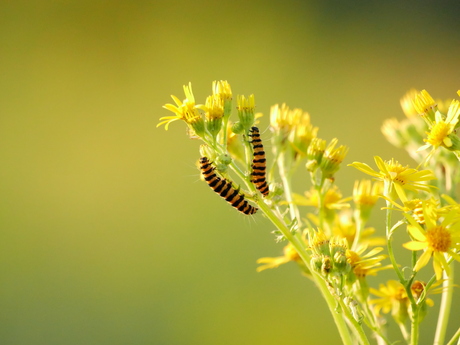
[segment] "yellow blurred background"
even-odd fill
[[[199,142],[187,139],[184,123],[173,123],[168,131],[156,127],[159,117],[170,114],[160,106],[171,101],[170,94],[183,98],[182,85],[191,82],[198,103],[203,103],[213,80],[228,80],[235,95],[255,93],[257,110],[265,114],[260,126],[263,131],[268,125],[269,106],[282,102],[309,111],[322,139],[336,138],[351,149],[336,181],[346,196],[351,192],[353,181],[364,176],[346,164],[359,160],[372,164],[372,156],[394,157],[405,164],[413,164],[409,157],[386,142],[380,132],[381,121],[392,116],[403,118],[398,99],[410,88],[427,89],[434,97],[453,98],[460,87],[460,7],[458,1],[354,1],[243,1],[220,2],[198,1],[2,1],[0,5],[0,158],[0,268],[0,345],[108,344],[241,344],[336,344],[341,343],[329,312],[312,283],[300,275],[294,264],[256,274],[256,258],[280,255],[282,246],[275,243],[271,225],[260,215],[245,217],[220,200],[200,180],[194,164],[199,157]],[[430,316],[422,325],[421,334],[431,343],[436,319]],[[454,309],[448,332],[448,338],[460,324],[459,313]],[[296,185],[299,192],[309,187],[301,174]],[[393,323],[389,334],[399,335]],[[382,232],[382,222],[373,225]],[[460,308],[459,296],[453,302]],[[431,314],[437,314],[438,301]],[[268,130],[262,137],[269,140]]]

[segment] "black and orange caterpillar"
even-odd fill
[[[265,154],[262,142],[260,138],[259,129],[256,127],[251,127],[249,136],[253,139],[251,141],[253,148],[253,161],[252,166],[251,181],[264,197],[269,194],[269,187],[266,181],[266,161]]]
[[[212,189],[227,201],[234,207],[239,211],[247,215],[255,214],[257,211],[259,209],[249,204],[249,202],[245,199],[244,195],[239,193],[239,191],[232,187],[232,183],[224,178],[218,177],[214,171],[215,168],[212,166],[207,157],[202,157],[199,162],[201,171],[203,176],[205,180]]]

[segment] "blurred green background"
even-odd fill
[[[282,246],[273,242],[272,227],[261,215],[245,217],[217,198],[200,180],[195,164],[200,143],[186,138],[184,123],[173,123],[168,132],[155,128],[159,117],[170,114],[160,106],[171,101],[170,94],[183,98],[182,85],[191,81],[198,104],[211,92],[212,80],[229,80],[234,94],[256,95],[257,110],[266,114],[259,127],[267,128],[269,106],[280,102],[309,111],[322,139],[336,138],[351,149],[344,164],[356,161],[372,162],[372,156],[394,157],[405,164],[413,164],[405,153],[395,150],[380,134],[381,123],[386,117],[403,117],[398,100],[410,88],[427,89],[434,97],[453,98],[460,87],[460,9],[458,1],[284,1],[197,1],[2,1],[0,5],[0,231],[0,345],[61,344],[339,344],[339,338],[331,318],[315,287],[290,264],[275,270],[255,273],[257,257],[280,255]],[[346,196],[351,192],[353,181],[364,175],[346,166],[338,173],[337,182]],[[422,338],[431,344],[436,320],[432,317],[422,323]],[[460,325],[458,312],[454,310],[448,336]],[[298,191],[305,189],[303,177],[298,177]],[[391,324],[390,333],[399,334]],[[460,308],[458,296],[453,302]]]

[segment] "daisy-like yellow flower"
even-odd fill
[[[369,180],[364,179],[360,181],[355,181],[353,192],[353,200],[356,206],[357,212],[359,212],[359,216],[363,221],[367,221],[370,215],[372,209],[377,202],[381,193],[383,192],[383,185],[381,181],[377,181],[373,183]]]
[[[240,122],[239,122],[245,132],[247,133],[254,123],[255,117],[255,99],[253,94],[246,98],[244,95],[238,95],[237,100],[237,109]]]
[[[341,164],[349,150],[348,146],[341,145],[336,148],[338,141],[335,137],[327,147],[321,160],[320,167],[323,173],[326,178],[333,178],[333,176],[339,169]]]
[[[297,108],[291,110],[284,102],[281,106],[277,104],[271,107],[270,114],[270,123],[275,132],[282,132],[286,136],[293,130],[305,112],[301,109]],[[310,116],[306,112],[306,116]]]
[[[376,275],[378,271],[388,268],[388,266],[381,267],[381,261],[387,257],[386,255],[378,255],[383,249],[382,247],[378,247],[371,249],[368,253],[363,255],[363,253],[367,250],[367,246],[362,246],[357,249],[357,251],[347,250],[346,254],[348,263],[349,263],[355,276],[359,279],[364,278],[369,275]]]
[[[385,207],[381,209],[389,209],[393,210],[400,211],[410,214],[417,222],[421,224],[425,224],[424,216],[423,211],[423,204],[431,204],[433,211],[437,208],[439,203],[433,198],[425,200],[419,199],[418,198],[406,201],[401,205],[394,201],[384,196],[381,196],[387,201],[395,206],[395,208],[391,207]]]
[[[374,305],[375,314],[379,316],[381,311],[386,314],[390,312],[397,323],[402,324],[406,321],[408,315],[408,311],[407,309],[409,301],[408,297],[403,285],[399,282],[394,280],[389,280],[386,285],[380,283],[379,289],[370,288],[370,292],[380,298],[371,300],[370,303]]]
[[[311,124],[310,116],[307,112],[303,112],[298,118],[297,122],[294,127],[291,131],[289,136],[289,140],[296,153],[301,157],[306,156],[308,148],[313,138],[316,138],[319,129]],[[300,114],[300,112],[297,113]]]
[[[426,119],[433,118],[434,114],[437,109],[437,105],[433,98],[431,96],[426,90],[423,90],[416,95],[415,96],[413,100],[413,107],[416,112],[421,115]]]
[[[357,226],[351,210],[342,210],[336,218],[332,226],[332,235],[340,237],[347,239],[348,247],[351,248],[355,240],[357,232]],[[376,230],[371,227],[367,227],[362,230],[359,240],[359,243],[364,246],[378,246],[386,244],[386,239],[383,237],[374,237]]]
[[[313,172],[317,169],[322,160],[324,153],[326,149],[326,141],[322,139],[318,138],[313,138],[309,145],[307,152],[307,156],[308,162],[306,163],[306,167],[308,171]]]
[[[218,94],[214,94],[207,97],[205,105],[196,106],[205,112],[206,123],[206,127],[215,139],[222,127],[222,119],[224,116],[224,101],[222,97]]]
[[[414,105],[414,100],[419,93],[419,91],[415,89],[410,89],[401,99],[400,101],[401,107],[404,113],[408,118],[415,117],[421,113],[416,108]]]
[[[292,261],[299,262],[301,261],[301,259],[294,247],[290,243],[283,248],[283,256],[273,257],[263,257],[258,259],[257,262],[259,264],[264,264],[257,267],[257,273],[267,269],[277,268],[281,265]]]
[[[402,131],[403,123],[395,118],[389,118],[384,121],[381,128],[381,131],[387,140],[393,145],[399,148],[403,148],[407,146],[408,142],[406,138],[403,135]]]
[[[338,186],[334,185],[328,189],[325,195],[323,200],[324,206],[327,210],[338,210],[351,207],[347,202],[352,198],[343,198]],[[321,207],[320,203],[320,199],[318,190],[311,186],[310,190],[305,192],[303,196],[294,193],[294,202],[296,205],[307,206],[312,206],[317,208]]]
[[[425,227],[421,226],[414,217],[408,214],[404,214],[409,223],[408,230],[414,240],[403,244],[405,248],[413,251],[424,250],[423,254],[419,257],[413,270],[417,272],[426,265],[431,258],[433,258],[433,265],[437,280],[441,279],[443,270],[449,275],[450,269],[447,260],[451,257],[460,262],[460,255],[457,253],[460,248],[460,222],[458,218],[457,210],[454,209],[447,213],[439,225],[437,219],[437,213],[433,211],[431,204],[423,204],[423,214],[425,222]]]
[[[213,81],[212,85],[212,89],[213,95],[218,95],[225,101],[231,101],[232,99],[232,93],[230,85],[227,81]]]
[[[459,121],[460,111],[460,102],[457,100],[453,100],[450,105],[447,114],[445,118],[438,110],[435,114],[435,121],[430,123],[428,135],[424,140],[426,144],[419,148],[418,152],[431,147],[433,148],[428,155],[425,162],[427,162],[438,148],[440,145],[450,150],[458,149],[458,145],[454,145],[454,141],[458,143],[458,138],[454,132],[455,129]]]
[[[430,188],[434,186],[426,185],[426,181],[435,179],[434,173],[429,170],[419,170],[403,166],[398,162],[393,159],[389,161],[384,161],[379,156],[375,156],[374,159],[379,170],[378,172],[374,170],[365,163],[355,162],[348,165],[354,167],[361,171],[378,179],[379,180],[384,182],[384,195],[391,199],[392,197],[390,191],[393,186],[399,198],[404,202],[408,200],[404,190],[419,191],[423,191],[430,192]]]
[[[205,131],[204,121],[201,115],[198,110],[199,106],[195,106],[195,99],[192,91],[191,82],[188,86],[184,85],[183,87],[186,98],[182,103],[176,96],[172,95],[171,96],[176,104],[176,105],[171,104],[167,104],[162,107],[169,110],[176,115],[161,117],[160,119],[160,123],[157,124],[157,128],[158,127],[164,124],[165,126],[165,130],[168,130],[169,124],[174,121],[181,120],[185,121],[194,131],[198,135],[203,135]]]

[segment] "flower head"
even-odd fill
[[[160,123],[157,124],[157,128],[165,123],[165,129],[168,130],[169,124],[174,121],[181,120],[185,121],[194,132],[198,135],[203,135],[205,130],[204,121],[201,115],[198,110],[199,106],[195,106],[195,99],[192,91],[191,82],[188,86],[184,85],[184,91],[186,98],[182,103],[176,96],[172,95],[171,96],[176,104],[176,105],[171,104],[167,104],[162,107],[169,110],[176,115],[161,117],[160,119]]]
[[[281,106],[277,104],[271,107],[270,114],[270,123],[275,132],[282,132],[286,136],[293,130],[304,113],[302,109],[296,108],[291,110],[284,102]]]
[[[327,147],[321,160],[320,167],[323,173],[326,178],[332,178],[335,173],[339,170],[341,164],[345,157],[348,152],[349,148],[347,146],[341,145],[336,148],[338,141],[335,137]]]
[[[313,138],[308,148],[307,153],[307,157],[308,161],[306,165],[308,171],[312,172],[316,170],[321,162],[323,158],[324,153],[326,149],[326,141],[323,139],[317,138]]]
[[[390,161],[384,161],[378,156],[374,156],[375,162],[380,171],[375,171],[366,164],[358,162],[354,162],[349,165],[384,182],[384,195],[390,198],[392,197],[390,191],[393,186],[398,196],[403,202],[408,200],[404,190],[419,191],[417,190],[429,192],[431,187],[424,182],[435,179],[434,174],[429,170],[419,170],[410,168],[407,166],[403,166],[392,158]]]
[[[225,119],[229,117],[231,113],[232,101],[232,93],[230,85],[227,81],[213,81],[212,86],[212,90],[213,96],[217,96],[222,100]]]
[[[331,211],[335,210],[339,210],[344,208],[348,208],[351,206],[345,202],[351,199],[349,198],[342,198],[342,194],[337,186],[333,185],[332,187],[327,190],[323,198],[323,205],[326,209]],[[305,192],[305,197],[295,194],[294,195],[294,203],[298,205],[308,206],[312,206],[318,208],[322,207],[320,204],[320,199],[319,191],[313,187],[311,187],[310,190]]]
[[[380,283],[379,290],[371,288],[370,292],[380,298],[372,300],[369,302],[375,305],[374,309],[377,315],[380,315],[380,311],[383,311],[383,313],[388,313],[391,311],[393,317],[397,323],[404,324],[407,318],[408,314],[407,306],[409,301],[405,290],[403,285],[399,282],[394,280],[389,280],[386,285]]]
[[[253,94],[248,97],[241,95],[237,96],[237,109],[240,123],[246,134],[254,124],[255,116],[255,100]]]
[[[408,118],[415,117],[420,114],[420,111],[416,108],[414,104],[414,100],[419,93],[419,91],[415,89],[410,89],[401,99],[400,101],[401,107],[404,113]]]
[[[437,108],[437,104],[431,96],[426,90],[422,90],[422,91],[415,95],[413,99],[413,107],[416,112],[421,115],[425,119],[432,119]]]
[[[458,142],[458,138],[453,130],[458,126],[460,113],[460,102],[457,100],[453,100],[448,110],[447,116],[445,118],[438,110],[435,114],[435,121],[429,121],[429,132],[427,132],[427,139],[423,139],[427,144],[419,148],[419,151],[423,150],[431,146],[433,150],[427,155],[426,162],[427,162],[438,148],[440,145],[450,150],[456,150],[460,149]]]
[[[374,184],[369,180],[364,179],[360,181],[355,181],[353,192],[353,200],[356,206],[356,209],[360,218],[365,222],[370,217],[370,213],[372,209],[377,202],[380,195],[383,191],[383,184],[379,181],[374,182]]]
[[[357,234],[357,225],[355,219],[351,210],[342,210],[339,214],[335,219],[332,225],[332,234],[339,237],[346,238],[349,248],[352,248],[354,242]],[[377,246],[386,244],[386,239],[383,237],[374,237],[376,230],[371,227],[366,227],[360,231],[359,243],[362,246]]]
[[[406,248],[413,251],[422,250],[424,251],[417,261],[413,271],[418,271],[425,266],[432,257],[433,259],[433,265],[437,280],[441,279],[443,270],[449,275],[450,271],[449,265],[447,261],[450,256],[460,262],[460,255],[457,253],[460,248],[460,222],[457,215],[457,210],[453,209],[445,215],[444,219],[438,225],[437,213],[433,211],[431,204],[424,203],[423,208],[423,213],[425,224],[424,228],[412,215],[404,214],[409,223],[408,230],[413,240],[402,245]]]
[[[213,135],[214,139],[220,131],[222,126],[222,119],[224,115],[224,101],[219,94],[214,94],[207,97],[206,102],[204,106],[198,106],[205,111],[206,124],[207,130]]]
[[[382,247],[378,247],[371,249],[368,253],[363,255],[367,248],[367,246],[361,246],[357,251],[347,250],[347,259],[350,265],[355,276],[359,279],[363,278],[369,275],[375,275],[379,270],[386,269],[387,266],[381,268],[381,261],[386,258],[386,255],[378,255],[383,249]]]
[[[298,119],[296,119],[296,123],[294,127],[291,131],[289,136],[289,140],[296,153],[301,157],[306,156],[308,148],[312,140],[317,137],[318,127],[313,126],[310,121],[310,115],[306,112],[301,113],[298,109],[294,114],[298,115]]]
[[[264,264],[257,267],[257,273],[267,269],[276,268],[283,264],[293,261],[300,262],[301,259],[297,252],[291,243],[290,243],[283,248],[283,256],[275,257],[267,257],[259,258],[257,261],[258,264]]]

